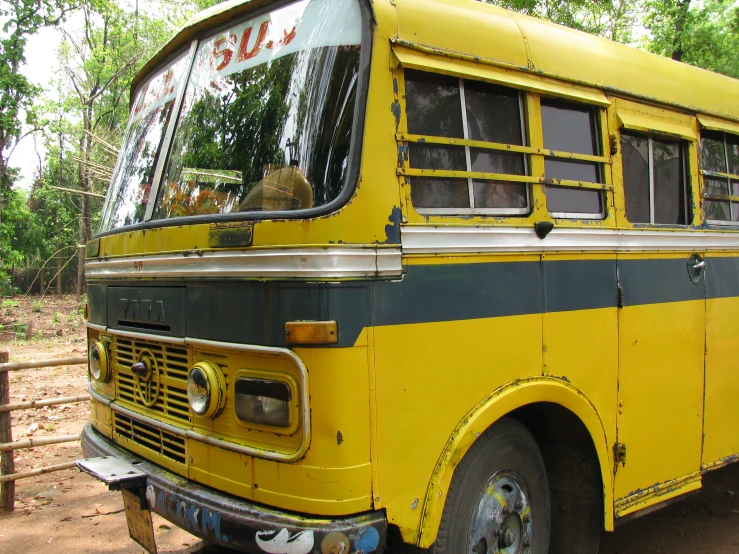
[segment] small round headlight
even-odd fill
[[[187,384],[187,396],[191,407],[196,414],[205,417],[214,417],[222,411],[225,403],[225,378],[218,365],[204,360],[194,365],[189,372]]]
[[[89,352],[89,363],[90,373],[93,379],[100,383],[104,383],[108,381],[110,375],[107,350],[106,344],[100,341],[96,341],[90,345]]]

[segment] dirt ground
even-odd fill
[[[143,549],[128,537],[120,493],[108,491],[104,485],[74,468],[16,481],[16,508],[14,513],[0,513],[0,553],[67,554],[94,553],[139,554]],[[618,527],[616,533],[604,533],[599,554],[739,554],[739,464],[706,475],[701,492],[669,507]],[[48,297],[42,300],[37,297],[0,302],[0,350],[9,350],[11,362],[84,355],[86,351],[84,322],[73,295],[60,298]],[[12,372],[10,376],[11,402],[86,394],[85,366],[60,367]],[[89,418],[89,407],[85,402],[13,412],[13,439],[78,433]],[[154,525],[159,551],[176,554],[215,554],[227,551],[206,546],[196,538],[154,514]],[[16,451],[16,471],[25,471],[80,458],[82,453],[77,442]]]

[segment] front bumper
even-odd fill
[[[121,448],[98,432],[88,423],[84,428],[81,439],[83,451],[86,457],[112,456],[133,464],[147,476],[145,495],[151,510],[191,533],[209,542],[251,554],[305,554],[333,552],[372,554],[384,550],[388,523],[383,512],[371,512],[343,518],[324,519],[290,514],[254,504],[244,500],[203,486],[172,473]]]

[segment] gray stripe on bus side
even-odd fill
[[[547,261],[543,263],[544,271],[546,297],[545,312],[559,312],[614,307],[618,305],[616,259],[605,260]]]
[[[539,261],[526,262],[476,263],[469,264],[410,266],[401,282],[375,282],[373,299],[374,325],[394,325],[509,316],[540,313],[543,307],[541,268]]]
[[[549,261],[541,262],[497,262],[477,264],[410,266],[401,282],[375,282],[373,300],[375,325],[393,325],[487,318],[617,307],[617,284],[624,289],[624,307],[703,299],[705,292],[705,282],[692,283],[687,274],[687,259],[658,259],[622,260],[618,262],[618,282],[616,276],[616,259],[606,260],[583,260]],[[739,257],[735,269],[739,273]]]
[[[739,257],[711,257],[706,257],[707,265],[705,272],[706,276],[706,295],[708,299],[713,299],[729,297],[739,297]]]
[[[625,308],[631,306],[697,300],[703,299],[705,295],[705,282],[702,278],[697,283],[693,283],[689,278],[687,266],[687,258],[670,259],[627,259],[618,261],[619,283],[623,290]]]

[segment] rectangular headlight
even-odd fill
[[[286,383],[281,381],[249,378],[237,378],[234,393],[236,415],[241,420],[254,423],[287,428],[291,425],[291,405],[292,394],[290,386]]]

